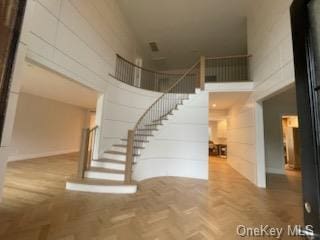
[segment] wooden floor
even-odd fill
[[[241,224],[249,226],[259,226],[263,224],[285,227],[289,224],[298,224],[302,222],[300,185],[300,179],[298,175],[290,176],[268,175],[268,183],[270,188],[266,190],[258,189],[226,164],[226,160],[210,159],[210,181],[171,177],[164,177],[146,180],[140,183],[140,189],[136,195],[90,194],[64,191],[63,183],[66,176],[74,174],[76,170],[75,156],[61,156],[9,164],[6,182],[4,203],[0,204],[0,239],[7,240],[143,240],[160,240],[183,239],[193,240],[208,239],[229,240],[240,239],[236,234],[236,225]],[[282,239],[293,239],[284,235]],[[263,238],[249,238],[253,239],[265,239]]]

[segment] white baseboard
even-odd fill
[[[284,169],[269,168],[267,168],[266,171],[267,173],[276,174],[285,174],[285,173]]]
[[[14,161],[18,161],[32,159],[46,157],[54,156],[59,155],[67,154],[72,153],[79,152],[79,149],[69,149],[67,150],[61,150],[46,152],[41,153],[29,154],[13,155],[8,157],[8,161],[10,162]]]

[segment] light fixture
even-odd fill
[[[212,107],[215,108],[218,106],[216,104],[212,104]]]

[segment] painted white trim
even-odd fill
[[[286,172],[282,169],[271,168],[267,168],[266,171],[267,173],[276,174],[280,174],[284,175],[285,173]]]
[[[17,155],[9,156],[8,159],[9,162],[13,161],[17,161],[33,159],[38,158],[54,156],[59,155],[74,153],[79,152],[79,149],[70,149],[68,150],[60,150],[47,152],[41,153],[31,154],[27,154]]]
[[[258,102],[257,101],[255,105],[256,113],[255,111],[256,119],[255,117],[256,123],[256,163],[257,161],[256,168],[256,183],[258,187],[262,188],[266,188],[266,180],[265,159],[265,149],[264,132],[263,111],[263,107],[262,103]]]
[[[93,160],[92,162],[91,160],[91,165],[92,167],[96,167],[108,169],[121,170],[125,170],[125,164],[118,163],[106,162],[97,161]]]
[[[120,173],[116,173],[100,172],[91,170],[87,170],[86,172],[85,170],[85,175],[83,175],[87,178],[100,179],[106,180],[123,181],[125,180],[125,175]]]
[[[122,161],[126,161],[126,155],[122,155],[110,153],[104,153],[103,156],[103,158],[117,160]]]
[[[105,94],[100,94],[97,100],[96,107],[96,125],[99,126],[97,130],[93,154],[93,158],[97,159],[101,157],[99,156],[102,156],[102,152],[104,151],[103,146],[103,134],[104,108],[104,100],[106,96]]]
[[[205,86],[205,90],[208,92],[250,92],[254,90],[254,83],[252,82],[230,82],[228,83],[206,83]]]
[[[104,193],[124,194],[129,194],[136,193],[137,189],[137,185],[121,185],[117,186],[99,185],[95,185],[80,183],[73,183],[67,182],[66,185],[66,189],[68,190],[85,192]]]

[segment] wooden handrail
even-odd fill
[[[181,76],[181,74],[169,73],[163,72],[159,72],[149,69],[139,66],[126,59],[118,54],[116,54],[117,57],[128,63],[134,67],[138,68],[145,71],[157,74],[164,74],[174,76]]]
[[[181,82],[184,78],[186,76],[199,64],[199,61],[197,61],[194,65],[185,72],[172,86],[168,89],[158,98],[156,100],[144,113],[139,119],[134,128],[134,131],[136,131],[139,124],[143,118],[153,106],[159,102],[163,97],[165,95],[168,93]]]

